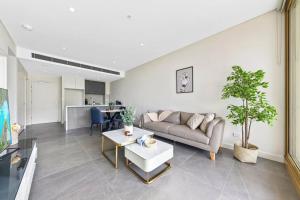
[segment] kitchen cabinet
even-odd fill
[[[85,80],[82,78],[76,78],[75,81],[75,87],[76,89],[80,89],[84,90],[85,88]]]
[[[85,88],[85,80],[83,78],[71,77],[63,76],[62,79],[63,88],[74,89],[80,89],[84,90]]]
[[[75,78],[67,77],[62,77],[62,80],[63,88],[75,88]]]

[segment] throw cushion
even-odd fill
[[[153,112],[151,113],[147,113],[147,114],[151,120],[151,121],[155,122],[158,121],[158,113]]]
[[[170,114],[167,118],[162,121],[167,122],[178,125],[180,124],[180,112],[174,112]]]
[[[222,118],[218,117],[216,118],[210,122],[207,128],[207,132],[206,133],[207,137],[209,137],[209,139],[212,135],[214,126],[220,121],[222,120],[220,119]]]
[[[193,116],[193,113],[183,112],[181,112],[180,115],[181,121],[181,125],[185,125],[189,119],[189,118]]]
[[[158,110],[157,112],[159,116],[163,111],[164,113],[164,110],[163,110]]]
[[[153,122],[162,121],[168,117],[172,112],[173,111],[160,111],[156,113],[156,112],[147,113],[147,114],[151,120]]]
[[[173,111],[161,111],[160,113],[159,111],[158,120],[158,121],[162,121],[166,119],[172,112]]]
[[[214,126],[218,123],[220,123],[218,122],[222,120],[220,119],[222,118],[218,117],[216,118],[210,122],[209,123],[207,127],[206,133],[207,137],[211,138],[213,130],[214,130]]]
[[[207,113],[204,118],[200,126],[200,130],[206,133],[207,128],[209,123],[210,122],[214,119],[215,115],[214,113]]]
[[[193,116],[189,118],[188,122],[187,120],[187,125],[193,130],[194,130],[198,127],[199,127],[204,118],[204,115],[201,115],[196,113],[194,114],[193,115]]]

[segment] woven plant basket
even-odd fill
[[[256,163],[257,161],[258,151],[258,147],[254,145],[249,143],[248,146],[250,148],[244,148],[240,145],[242,144],[234,144],[234,157],[238,159],[239,161],[247,163]]]

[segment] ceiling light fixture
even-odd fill
[[[68,49],[66,47],[62,47],[62,50],[65,51]]]
[[[116,64],[116,61],[111,62],[114,64]]]
[[[33,29],[33,27],[28,24],[22,24],[22,26],[25,30],[30,31],[34,30]]]
[[[74,7],[70,7],[69,10],[69,11],[73,13],[74,12],[76,11]]]
[[[140,46],[144,46],[144,43],[140,43]]]

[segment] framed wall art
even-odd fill
[[[193,66],[185,68],[177,70],[176,71],[176,93],[192,93],[193,91]]]

